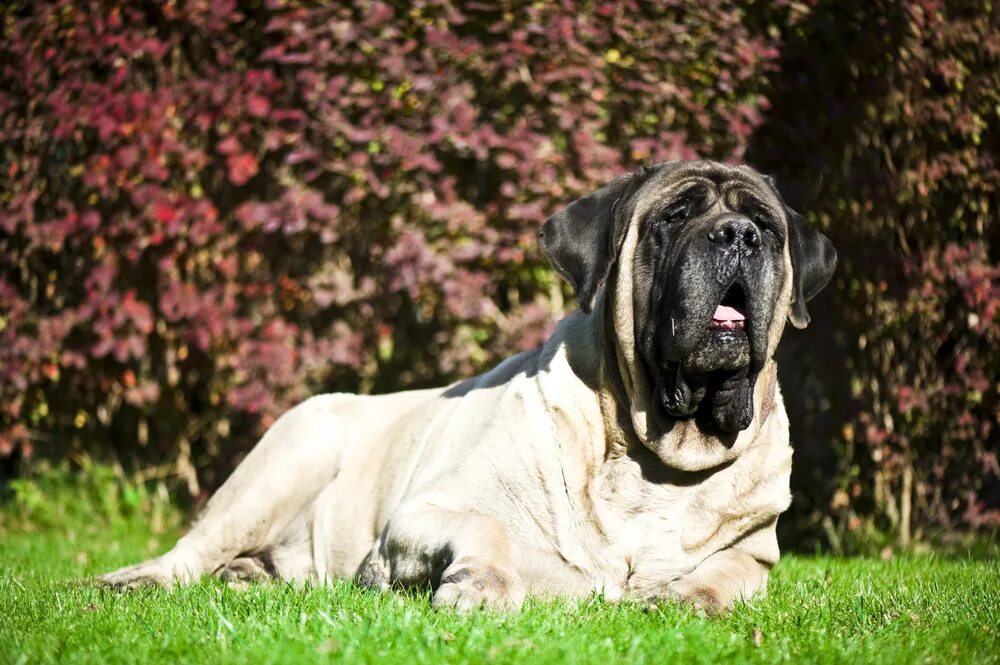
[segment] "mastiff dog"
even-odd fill
[[[444,388],[371,396],[327,394],[311,398],[280,417],[208,503],[198,522],[167,554],[98,578],[113,587],[186,583],[210,573],[232,581],[270,578],[297,581],[349,578],[366,587],[428,586],[437,608],[519,608],[526,596],[582,597],[598,591],[607,599],[677,599],[714,613],[765,590],[768,573],[779,557],[775,521],[790,504],[790,431],[777,380],[774,354],[787,321],[799,329],[810,322],[806,304],[832,277],[837,256],[829,240],[784,203],[772,180],[747,167],[694,161],[661,163],[626,174],[552,215],[540,229],[540,245],[556,270],[572,285],[578,305],[541,347],[509,358],[484,374]]]

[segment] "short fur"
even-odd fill
[[[775,521],[790,503],[788,426],[772,358],[787,317],[796,325],[809,322],[804,303],[828,281],[836,258],[828,241],[787,210],[770,182],[750,169],[706,162],[665,163],[624,176],[552,216],[542,229],[542,248],[575,289],[582,310],[565,318],[541,348],[514,356],[484,374],[446,388],[372,396],[335,394],[316,396],[282,415],[212,499],[197,524],[167,554],[99,578],[114,587],[189,582],[212,572],[237,581],[270,577],[291,580],[353,578],[365,586],[431,585],[436,605],[466,610],[481,606],[518,608],[527,595],[578,597],[600,590],[607,598],[680,598],[714,613],[765,589],[769,568],[778,560]],[[746,336],[709,333],[705,323],[727,287],[737,283],[747,291],[748,329]]]

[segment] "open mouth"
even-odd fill
[[[712,316],[712,320],[709,325],[709,331],[740,331],[745,329],[746,319],[746,296],[743,288],[739,283],[735,283],[727,290]]]

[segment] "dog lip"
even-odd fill
[[[709,331],[717,332],[718,331],[743,331],[745,328],[745,324],[743,320],[721,320],[717,318],[713,318],[713,320],[708,327]]]

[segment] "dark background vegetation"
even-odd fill
[[[793,510],[782,522],[785,543],[848,550],[870,541],[903,546],[1000,525],[997,413],[1000,384],[1000,242],[996,220],[1000,179],[1000,39],[997,10],[992,2],[849,0],[754,2],[383,2],[33,0],[0,7],[0,452],[7,475],[26,473],[37,459],[118,461],[136,480],[161,478],[197,502],[218,485],[278,413],[309,394],[333,390],[379,392],[446,383],[539,343],[572,301],[535,246],[536,227],[557,208],[638,164],[693,156],[745,162],[774,175],[787,199],[832,238],[842,257],[833,283],[814,303],[810,328],[787,333],[779,359],[796,449]]]

